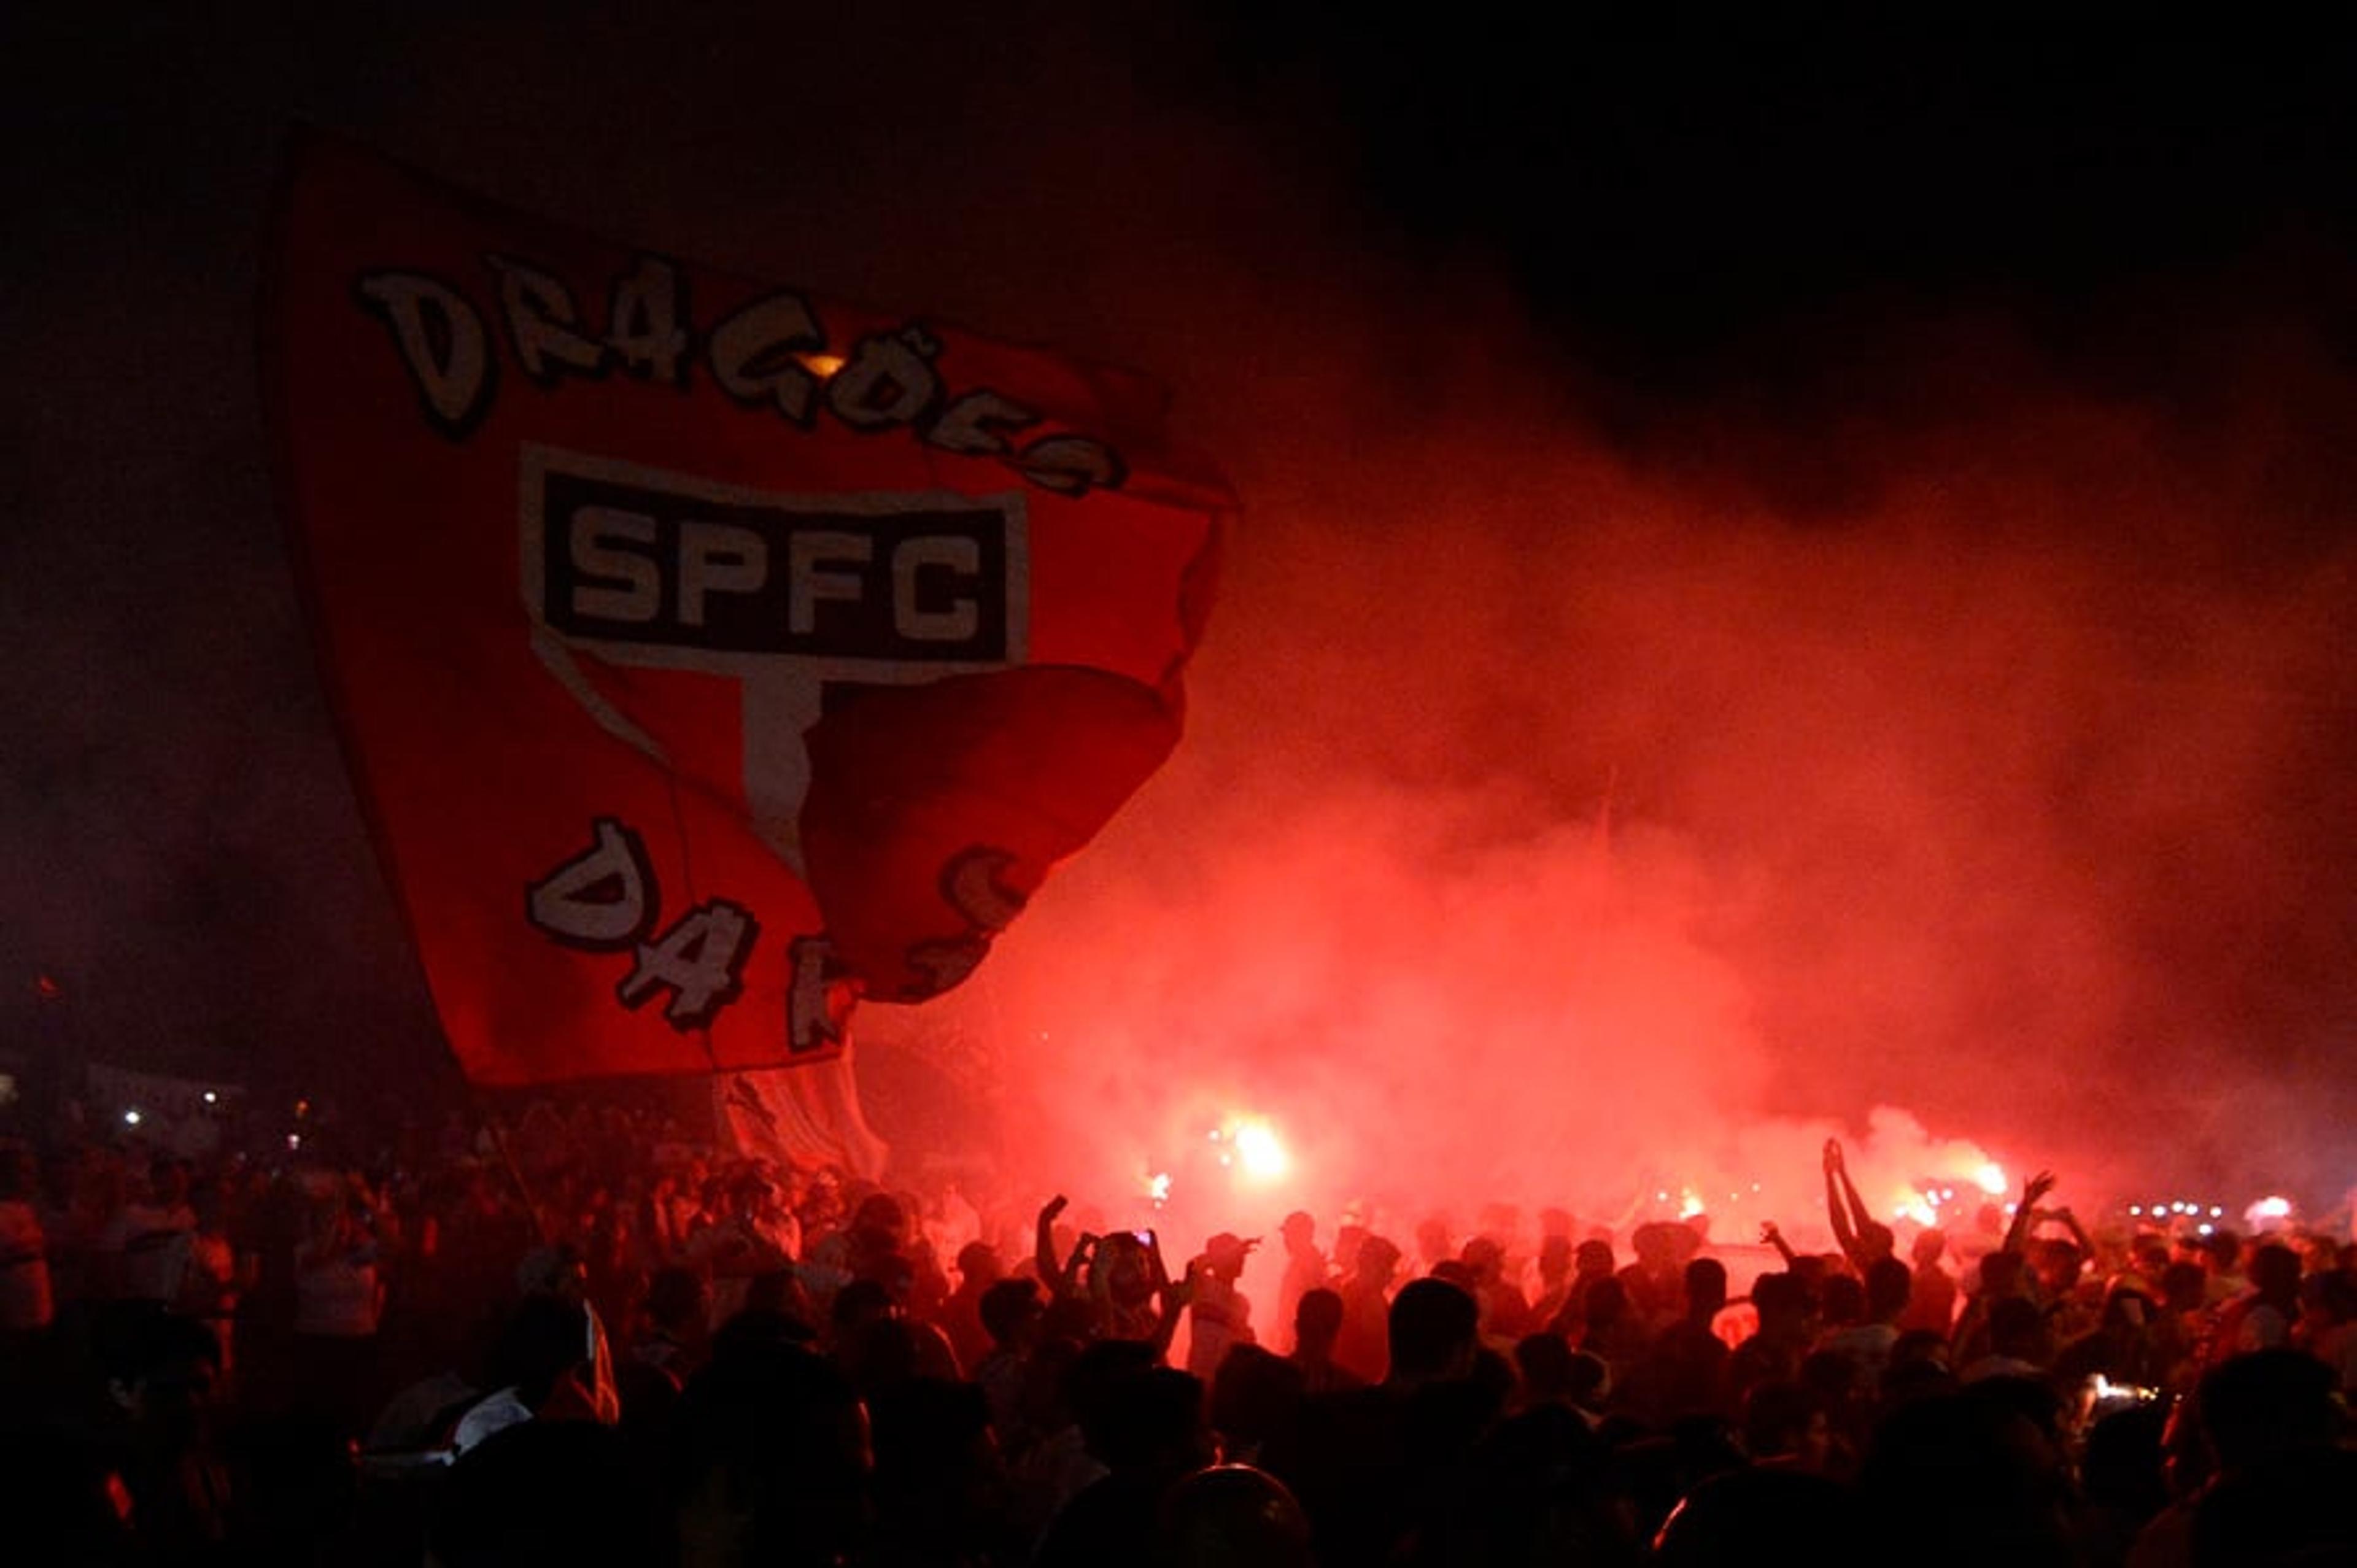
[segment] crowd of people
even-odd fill
[[[2302,1230],[2245,1237],[2082,1225],[2042,1173],[1979,1225],[1900,1234],[1867,1212],[1834,1144],[1824,1160],[1825,1251],[1801,1251],[1772,1224],[1753,1246],[1714,1245],[1694,1223],[1585,1228],[1566,1211],[1490,1208],[1468,1236],[1434,1219],[1401,1237],[1297,1211],[1181,1248],[1061,1197],[979,1198],[938,1181],[922,1194],[714,1154],[647,1111],[540,1108],[513,1126],[458,1122],[356,1161],[175,1155],[121,1137],[0,1145],[0,1427],[7,1561],[48,1563],[875,1565],[1706,1563],[1796,1554],[1820,1563],[2357,1563],[2357,1457],[2342,1394],[2357,1376],[2357,1244]]]

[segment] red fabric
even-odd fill
[[[330,139],[296,146],[281,211],[264,344],[285,498],[349,761],[451,1044],[468,1076],[486,1084],[771,1066],[828,1055],[852,994],[914,1001],[957,983],[1056,863],[1082,846],[1177,743],[1182,670],[1200,631],[1230,496],[1207,464],[1164,443],[1156,399],[1137,378],[926,323],[802,296],[814,335],[729,333],[733,317],[784,290],[622,248],[485,203]],[[718,902],[703,955],[725,951],[733,912],[750,918],[735,994],[673,1016],[688,997],[641,962],[679,920]],[[800,1053],[789,1020],[795,941],[819,939],[829,1006],[802,1009]],[[798,421],[759,382],[781,372],[806,378]],[[676,279],[674,320],[630,300],[662,299],[662,268]],[[608,875],[635,855],[645,881]]]

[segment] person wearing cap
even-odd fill
[[[1190,1272],[1194,1277],[1190,1305],[1190,1337],[1187,1369],[1208,1383],[1232,1345],[1256,1343],[1249,1322],[1250,1304],[1236,1286],[1251,1251],[1259,1245],[1258,1239],[1243,1240],[1228,1231],[1213,1235]]]
[[[1309,1291],[1329,1286],[1332,1281],[1328,1261],[1316,1243],[1316,1220],[1306,1210],[1296,1210],[1286,1215],[1280,1230],[1286,1261],[1285,1271],[1280,1283],[1275,1321],[1281,1325],[1293,1323],[1300,1299]]]

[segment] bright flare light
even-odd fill
[[[1168,1172],[1153,1174],[1148,1180],[1148,1192],[1153,1202],[1158,1206],[1168,1201],[1173,1178]]]
[[[2293,1207],[2289,1200],[2280,1196],[2268,1196],[2253,1204],[2248,1212],[2250,1218],[2255,1220],[2282,1219],[2289,1217]]]
[[[1973,1174],[1972,1178],[1983,1192],[1992,1197],[2002,1196],[2009,1190],[2011,1185],[2002,1168],[1994,1162],[1983,1162]]]
[[[1231,1139],[1242,1164],[1243,1174],[1256,1181],[1266,1182],[1280,1179],[1290,1171],[1291,1157],[1266,1122],[1252,1120],[1236,1123]]]

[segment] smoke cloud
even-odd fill
[[[190,399],[185,369],[238,359],[277,127],[305,113],[521,206],[736,267],[1146,369],[1172,384],[1179,426],[1228,467],[1244,503],[1179,757],[1043,894],[964,992],[915,1015],[870,1010],[864,1068],[930,1112],[885,1127],[915,1159],[961,1088],[1011,1192],[1066,1190],[1143,1215],[1147,1179],[1171,1175],[1174,1213],[1259,1233],[1297,1204],[1420,1210],[1558,1202],[1598,1221],[1701,1204],[1726,1235],[1815,1208],[1818,1144],[1838,1133],[1878,1208],[1923,1184],[2058,1165],[2068,1199],[2141,1183],[2294,1185],[2326,1198],[2352,1179],[2351,770],[2357,756],[2346,305],[2298,245],[2028,312],[1956,298],[1844,297],[1742,329],[1692,267],[1706,349],[1682,339],[1675,391],[1648,382],[1643,352],[1577,353],[1612,308],[1589,295],[1569,336],[1544,329],[1511,258],[1422,232],[1371,198],[1334,100],[1236,90],[1210,26],[1089,25],[1052,5],[1008,17],[871,6],[855,19],[724,8],[697,23],[424,15],[397,36],[141,37],[88,70],[69,128],[144,79],[185,86],[109,143],[85,144],[19,232],[54,260],[16,385],[5,625],[29,655],[4,678],[28,739],[8,760],[7,952],[125,993],[155,953],[176,1002],[116,1020],[201,1053],[317,1035],[322,1013],[414,1019],[416,1002],[327,736],[268,504],[258,408],[233,377]],[[1236,1117],[1265,1118],[1292,1164],[1259,1184],[1217,1160]],[[426,1046],[409,1034],[373,1058],[393,1078]]]
[[[1841,514],[1803,512],[1776,492],[1785,470],[1628,458],[1559,409],[1445,375],[1412,410],[1340,371],[1286,420],[1223,441],[1254,508],[1196,694],[1189,746],[1107,837],[1053,882],[978,984],[1049,1129],[1028,1147],[1094,1144],[1101,1180],[1130,1182],[1238,1111],[1271,1117],[1300,1156],[1290,1195],[1406,1204],[1564,1203],[1609,1219],[1656,1197],[1737,1215],[1814,1213],[1817,1141],[1864,1131],[1877,1205],[1998,1157],[2014,1177],[2052,1163],[2076,1177],[2079,1203],[2127,1179],[2331,1182],[2330,1087],[2284,1069],[2330,1060],[2334,1043],[2300,993],[2330,991],[2341,896],[2330,867],[2351,823],[2319,776],[2347,747],[2348,666],[2330,629],[2350,588],[2346,549],[2239,576],[2231,553],[2273,503],[2235,448],[2265,444],[2271,399],[2190,451],[2163,418],[2015,369],[2004,402],[1909,430],[1864,417],[1790,444],[1846,443]]]

